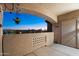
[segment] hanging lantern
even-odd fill
[[[20,23],[20,19],[18,17],[15,19],[15,23],[18,24]]]

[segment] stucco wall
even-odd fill
[[[0,27],[0,55],[2,55],[2,27]],[[0,24],[2,24],[2,10],[0,5]]]
[[[78,49],[78,37],[76,36],[78,32],[76,33],[76,29],[77,31],[79,30],[75,28],[77,27],[77,20],[79,17],[79,10],[77,10],[64,14],[58,16],[58,20],[61,25],[60,26],[61,29],[59,30],[62,31],[58,34],[61,35],[61,43],[65,45],[73,47],[77,47]],[[73,31],[72,32],[72,30],[73,30]],[[70,41],[69,42],[69,40],[70,40]]]
[[[79,18],[79,10],[72,11],[58,16],[58,25],[60,26],[58,28],[57,30],[55,29],[55,32],[57,35],[55,35],[55,37],[56,39],[55,40],[58,41],[60,44],[62,40],[62,22],[64,21],[64,22],[68,20],[71,20],[72,21],[73,19],[76,20],[77,18]],[[66,24],[67,26],[68,24]],[[65,31],[65,32],[67,32]],[[59,35],[57,36],[57,35]],[[76,26],[76,25],[75,25]],[[60,38],[60,39],[59,39]]]
[[[14,34],[4,35],[3,42],[3,46],[4,50],[3,48],[4,54],[5,55],[24,55],[33,51],[36,49],[37,49],[43,46],[48,45],[48,46],[52,44],[53,44],[54,37],[54,33],[52,32],[48,32],[50,33],[37,33],[23,34]]]
[[[2,54],[2,35],[0,35],[0,57]]]

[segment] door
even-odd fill
[[[62,44],[68,46],[77,48],[76,47],[76,20],[74,19],[70,20],[66,20],[62,21],[62,41],[61,39],[62,43],[61,41]]]
[[[54,26],[54,41],[55,43],[59,43],[60,44],[61,43],[60,36],[61,38],[60,33],[60,26],[57,22]]]

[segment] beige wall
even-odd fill
[[[46,45],[49,46],[54,43],[54,32],[47,32],[49,33],[45,33],[47,38],[45,39],[47,40]]]
[[[0,57],[2,54],[2,35],[0,35]]]
[[[75,47],[76,49],[76,20],[75,19],[72,19],[68,20],[62,21],[62,41],[61,39],[62,44],[67,45],[65,46]]]
[[[0,27],[0,55],[2,55],[2,27]],[[0,15],[0,24],[2,24],[2,10],[0,5],[0,12],[1,10]]]
[[[78,41],[79,40],[78,37],[76,36],[78,34],[78,32],[76,33],[76,30],[78,30],[78,29],[76,29],[77,23],[76,21],[79,18],[79,10],[76,10],[68,13],[70,13],[62,14],[62,15],[58,16],[58,20],[61,25],[61,30],[60,31],[61,31],[61,33],[59,33],[61,35],[61,38],[62,36],[66,36],[65,34],[71,33],[71,35],[67,35],[67,37],[63,39],[60,39],[63,40],[63,43],[65,43],[65,45],[72,46],[72,47],[77,47],[78,48],[79,47],[79,41]],[[70,39],[72,39],[70,40]],[[72,30],[73,30],[73,31]],[[72,31],[72,32],[71,31]]]
[[[58,24],[60,25],[59,28],[60,28],[59,31],[58,33],[57,31],[58,35],[60,35],[60,40],[58,38],[57,41],[60,41],[62,40],[62,22],[68,20],[74,20],[72,19],[76,20],[79,16],[79,10],[74,10],[76,11],[69,12],[65,14],[59,15],[58,18]]]
[[[4,35],[3,44],[4,50],[3,48],[4,52],[4,55],[24,55],[33,51],[34,51],[34,50],[46,45],[48,46],[52,44],[53,44],[54,37],[54,33],[52,32],[48,32],[50,33],[37,33],[23,34],[14,34],[8,35]]]

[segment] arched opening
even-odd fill
[[[38,17],[38,16],[26,13],[19,13],[17,14],[14,12],[9,13],[11,12],[4,12],[3,15],[4,16],[3,21],[3,33],[6,34],[16,34],[29,33],[35,33],[48,32],[47,29],[48,28],[47,25],[48,25],[46,21],[45,22],[44,18]],[[8,16],[9,16],[9,17],[8,18]],[[19,19],[16,19],[17,18]],[[8,21],[8,22],[7,23],[7,21]],[[17,22],[18,22],[18,23],[17,24]]]
[[[51,22],[51,18],[44,15],[43,14],[37,12],[39,12],[31,11],[31,10],[26,10],[26,9],[23,9],[23,12],[22,11],[20,13],[16,13],[16,12],[9,12],[9,11],[3,12],[3,16],[4,18],[3,18],[3,32],[5,35],[6,33],[18,33],[19,35],[20,33],[36,33],[37,32],[37,33],[40,33],[40,32],[52,32],[53,30],[52,28],[53,26],[52,25],[53,23],[56,23],[52,20],[52,22]],[[18,19],[19,23],[16,22]],[[22,25],[22,28],[21,28]],[[17,19],[17,18],[19,18]],[[29,25],[31,25],[29,26]],[[33,26],[33,25],[35,25]],[[8,16],[9,16],[9,17]],[[7,21],[8,21],[8,22]],[[6,22],[7,22],[7,23]],[[24,24],[23,23],[24,23]],[[29,23],[29,24],[28,24]]]
[[[21,34],[21,32],[16,30],[17,32],[16,33],[18,33],[19,32],[19,34],[16,34],[15,33],[11,35],[3,35],[3,41],[2,41],[2,52],[3,52],[3,55],[6,55],[7,52],[7,55],[24,55],[24,54],[27,54],[35,50],[36,49],[46,45],[51,45],[53,43],[54,37],[53,36],[54,36],[54,33],[31,33],[31,34]],[[32,10],[26,10],[26,9],[23,9],[23,12],[20,12],[20,13],[30,14],[31,15],[37,16],[38,18],[42,18],[44,22],[47,22],[47,31],[46,32],[48,31],[48,32],[52,32],[52,24],[55,23],[50,17],[48,17],[49,16],[44,15],[35,11],[32,11]],[[17,18],[15,18],[15,15],[13,15],[14,17],[12,19],[9,17],[11,15],[11,17],[13,12],[10,13],[9,11],[5,11],[5,12],[9,12],[10,15],[7,15],[7,17],[9,17],[8,19],[8,22],[6,20],[5,23],[8,23],[9,22],[9,25],[13,23],[14,25],[19,25],[21,23],[22,20],[21,20],[21,18],[20,19],[18,18],[20,20],[19,23],[16,23],[16,20],[14,21],[12,19],[14,19],[14,18],[17,19]],[[9,22],[9,20],[11,19],[11,21]],[[6,28],[3,28],[3,29],[6,29]],[[11,31],[12,33],[14,32]],[[24,21],[26,23],[26,21]],[[14,48],[16,48],[15,50]],[[36,20],[37,21],[38,19]],[[4,19],[3,22],[4,22]],[[8,28],[11,29],[11,28]],[[22,16],[21,16],[23,18]],[[52,37],[50,38],[50,37]],[[5,13],[4,14],[5,14]],[[27,17],[26,17],[27,18]],[[10,19],[9,18],[10,18]],[[32,20],[33,21],[33,20]],[[4,25],[3,25],[4,26]],[[43,26],[43,25],[42,25]],[[17,26],[16,26],[17,27]],[[12,28],[13,28],[13,27]],[[15,28],[15,27],[14,27]],[[19,34],[20,34],[20,35]],[[22,47],[22,48],[21,48]],[[25,50],[24,50],[25,49]]]

